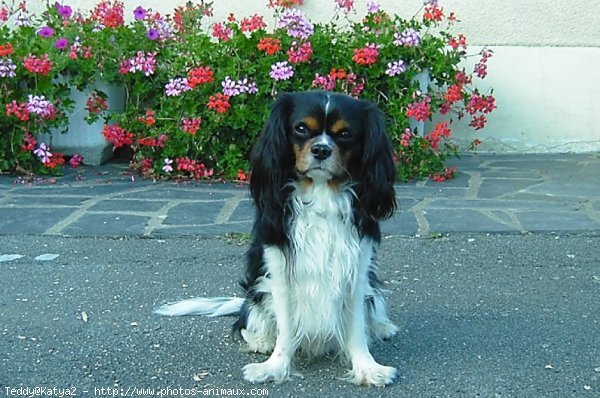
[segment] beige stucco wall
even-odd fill
[[[478,85],[483,90],[491,86],[497,99],[498,107],[483,132],[477,135],[464,125],[457,124],[454,131],[457,140],[466,143],[478,136],[483,141],[482,150],[502,152],[529,152],[600,151],[600,80],[596,77],[600,66],[600,0],[439,0],[445,10],[455,12],[461,21],[457,33],[465,33],[472,52],[476,53],[480,46],[488,46],[495,50],[495,55],[489,62],[489,77]],[[269,0],[214,0],[215,21],[224,20],[231,11],[240,17],[256,14],[270,15],[270,11],[265,7]],[[334,0],[304,0],[303,10],[315,21],[328,21],[334,14]],[[124,0],[129,17],[136,6],[140,5],[164,13],[171,13],[176,6],[185,4],[186,0]],[[380,4],[388,11],[409,18],[417,12],[422,4],[422,0],[379,0]],[[64,0],[68,4],[83,9],[92,8],[98,0]],[[30,9],[42,9],[43,0],[30,0]],[[356,0],[359,18],[365,8],[366,0]]]

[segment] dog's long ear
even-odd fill
[[[250,191],[259,211],[275,206],[281,209],[285,201],[284,187],[292,177],[294,158],[288,135],[289,116],[292,110],[293,100],[290,94],[281,94],[273,106],[270,115],[251,153],[251,163],[252,171],[250,183]]]
[[[393,159],[393,150],[391,142],[386,132],[384,115],[375,104],[368,106],[365,122],[366,135],[363,150],[360,185],[360,205],[367,215],[377,220],[389,218],[393,213],[396,207],[394,184],[396,170]]]

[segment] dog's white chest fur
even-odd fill
[[[289,273],[287,283],[291,292],[290,312],[297,338],[301,340],[301,346],[310,353],[318,354],[327,349],[331,343],[344,341],[346,332],[343,327],[344,323],[341,318],[348,301],[356,287],[361,248],[360,238],[354,225],[351,205],[352,193],[348,189],[337,193],[324,184],[314,185],[308,192],[297,191],[294,201],[294,216],[291,221],[290,236],[292,247],[291,258],[287,259]]]

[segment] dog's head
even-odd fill
[[[357,195],[359,207],[371,218],[380,219],[390,217],[395,207],[395,197],[393,185],[395,174],[391,143],[385,132],[385,123],[383,115],[376,105],[341,94],[325,92],[300,92],[283,94],[275,102],[268,120],[252,152],[252,173],[250,188],[259,209],[283,202],[286,198],[285,187],[292,180],[308,183],[328,183],[333,189],[342,184],[351,184]]]

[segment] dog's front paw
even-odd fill
[[[346,379],[355,384],[360,385],[369,385],[381,387],[391,384],[397,376],[397,371],[395,368],[381,365],[375,362],[374,362],[365,366],[356,366],[346,375]]]
[[[272,381],[279,383],[288,380],[291,372],[291,365],[284,362],[276,361],[270,359],[261,363],[253,363],[246,365],[243,369],[244,379],[253,383],[260,383]]]

